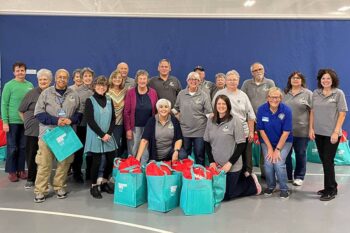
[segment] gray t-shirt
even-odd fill
[[[253,109],[249,99],[247,95],[242,91],[237,89],[237,93],[234,93],[227,90],[227,88],[221,89],[223,90],[218,91],[214,97],[212,102],[213,108],[215,108],[214,103],[215,105],[215,100],[218,95],[226,95],[230,100],[231,105],[232,109],[231,110],[231,114],[237,117],[241,120],[244,130],[246,136],[247,138],[249,134],[249,130],[247,122],[249,120],[255,120],[256,116]]]
[[[175,77],[173,76],[169,76],[167,80],[165,81],[158,76],[154,76],[156,77],[151,78],[149,82],[149,86],[157,91],[158,99],[164,98],[170,101],[173,107],[175,103],[177,96],[181,90],[182,89],[180,81]]]
[[[174,127],[169,114],[169,116],[164,126],[159,121],[159,117],[157,114],[155,117],[156,122],[155,131],[156,148],[157,152],[157,159],[160,160],[165,159],[169,153],[172,149],[172,144],[174,136]]]
[[[24,119],[24,126],[25,130],[24,135],[28,136],[37,137],[38,137],[39,133],[39,121],[35,118],[34,113],[36,103],[39,97],[42,90],[38,87],[37,87],[28,92],[24,98],[23,99],[18,111],[23,113]]]
[[[129,89],[133,87],[135,87],[135,80],[133,78],[127,77],[125,81],[125,86],[128,90]]]
[[[300,92],[294,96],[292,94],[290,90],[285,96],[283,100],[287,105],[291,108],[293,117],[293,136],[298,137],[308,137],[309,129],[309,122],[311,105],[312,97],[312,93],[309,89],[302,88]]]
[[[85,103],[88,98],[94,94],[94,92],[85,85],[82,85],[75,89],[75,90],[77,94],[80,99],[81,110],[82,108],[84,113],[85,109]],[[87,124],[84,114],[83,117],[80,123],[80,126],[86,126]]]
[[[199,89],[206,93],[209,97],[210,99],[211,97],[211,93],[213,89],[215,86],[215,84],[210,81],[206,80],[205,80],[199,85]]]
[[[315,134],[326,136],[331,136],[334,131],[339,114],[339,112],[347,112],[348,110],[346,99],[343,91],[337,88],[333,88],[330,96],[324,96],[321,89],[317,89],[313,92],[312,99],[312,109],[314,113],[314,130]],[[341,128],[338,135],[341,136]]]
[[[203,137],[205,129],[207,122],[207,118],[206,114],[212,113],[212,109],[209,97],[203,91],[199,90],[193,95],[189,94],[188,87],[180,92],[177,98],[174,108],[176,112],[180,112],[180,119],[179,119],[182,132],[184,137]]]
[[[254,79],[245,80],[242,85],[241,90],[246,93],[250,101],[256,115],[258,107],[259,107],[266,102],[266,96],[268,91],[270,87],[275,87],[275,85],[274,81],[270,79],[264,78],[260,84],[258,86],[255,82]]]
[[[204,136],[204,140],[210,143],[212,148],[212,152],[214,160],[221,166],[224,166],[229,160],[233,154],[237,144],[246,142],[246,139],[241,122],[237,117],[233,116],[233,117],[230,121],[222,122],[218,124],[214,122],[210,119],[208,120]],[[242,169],[242,155],[240,157],[230,170],[230,172],[236,172]]]

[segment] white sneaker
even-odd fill
[[[293,185],[298,186],[302,186],[303,182],[304,181],[300,179],[296,179],[293,181]]]

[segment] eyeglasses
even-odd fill
[[[57,76],[56,79],[67,80],[68,80],[68,77],[66,76]]]
[[[268,96],[269,99],[274,100],[278,100],[282,97],[278,96]]]
[[[265,69],[261,68],[256,69],[251,71],[254,72],[263,71]]]
[[[290,78],[293,80],[301,80],[301,78],[297,76],[295,77]]]
[[[201,80],[190,78],[189,81],[199,81]]]

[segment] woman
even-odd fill
[[[80,75],[83,81],[83,85],[79,86],[76,91],[79,97],[82,110],[85,111],[85,103],[88,98],[93,95],[92,87],[92,83],[94,78],[94,72],[90,67],[86,67],[81,70]],[[74,161],[72,164],[73,176],[74,180],[78,183],[83,183],[84,181],[81,169],[83,161],[83,149],[81,149],[75,153],[74,157]],[[85,113],[81,122],[77,127],[77,134],[84,146],[85,143],[87,126],[86,123]],[[90,176],[91,160],[91,156],[86,156],[86,180],[89,180]]]
[[[292,131],[292,113],[290,108],[282,102],[282,92],[278,87],[273,87],[268,90],[267,97],[267,102],[258,108],[257,117],[257,128],[260,133],[261,146],[264,158],[264,165],[266,176],[267,187],[264,192],[265,196],[271,196],[276,186],[276,175],[278,180],[280,189],[280,198],[289,198],[289,192],[287,184],[287,177],[285,161],[288,154],[291,148],[293,139],[291,131]]]
[[[148,144],[149,158],[151,160],[162,161],[166,161],[170,160],[174,161],[178,160],[180,156],[180,152],[182,144],[182,134],[180,124],[176,118],[170,115],[171,107],[171,102],[166,99],[161,99],[157,101],[156,106],[158,114],[148,120],[143,133],[136,159],[140,161],[142,157],[144,151]]]
[[[73,71],[72,75],[74,84],[69,87],[76,91],[76,89],[82,85],[83,85],[83,81],[81,77],[81,69],[77,69]]]
[[[218,91],[224,89],[225,87],[225,74],[223,73],[217,73],[215,76],[215,86],[212,88],[210,96],[212,100],[215,100],[214,97]]]
[[[312,107],[310,117],[310,126],[309,135],[311,140],[315,140],[320,158],[322,162],[324,173],[324,189],[318,191],[317,194],[321,195],[320,200],[323,201],[328,201],[334,199],[337,194],[337,183],[335,179],[334,160],[340,137],[342,133],[342,128],[348,108],[345,96],[342,90],[338,89],[339,83],[338,77],[335,71],[331,69],[320,69],[317,76],[318,84],[318,88],[313,92],[312,99]]]
[[[293,185],[298,186],[302,186],[306,171],[306,164],[307,160],[306,151],[309,139],[308,137],[309,129],[309,121],[311,105],[312,96],[312,92],[306,88],[306,82],[305,78],[303,74],[299,72],[293,72],[288,78],[287,85],[284,92],[285,92],[284,103],[292,109],[293,115],[292,119],[293,123],[293,141],[292,148],[289,153],[286,159],[286,164],[288,180],[293,180]],[[294,174],[294,181],[293,178],[293,171],[292,160],[291,156],[294,148],[296,163]]]
[[[26,158],[28,173],[27,181],[25,185],[25,189],[29,189],[34,186],[37,170],[37,166],[35,162],[35,158],[37,153],[38,147],[39,126],[39,122],[34,116],[35,106],[42,91],[49,87],[52,80],[52,72],[47,69],[40,69],[37,74],[38,87],[28,92],[24,98],[18,110],[20,115],[24,122],[25,133],[26,139]]]
[[[241,156],[246,146],[246,136],[241,123],[241,120],[231,114],[231,103],[229,99],[226,95],[218,95],[215,100],[214,105],[214,116],[208,120],[204,136],[206,151],[209,158],[210,166],[216,168],[216,167],[220,168],[226,172],[226,188],[225,199],[227,200],[238,197],[253,195],[259,195],[261,192],[261,187],[255,174],[247,175],[246,177],[242,171],[242,160]]]
[[[120,157],[122,156],[124,152],[122,146],[122,141],[124,129],[123,123],[123,119],[124,101],[127,90],[125,86],[125,78],[123,78],[119,70],[114,70],[110,76],[109,81],[109,91],[107,92],[107,96],[108,96],[113,100],[115,115],[116,120],[115,121],[115,125],[113,133],[114,136],[118,147],[118,151],[117,156]]]
[[[252,158],[252,144],[254,136],[254,124],[256,117],[248,96],[242,91],[238,89],[239,82],[240,78],[239,74],[236,70],[232,70],[226,73],[226,88],[217,92],[216,96],[221,95],[225,95],[229,98],[232,108],[231,114],[239,118],[243,126],[246,138],[246,142],[247,144],[245,149],[242,155],[243,163],[243,172],[247,172],[246,175],[251,174],[253,169]],[[212,99],[215,100],[215,97]]]
[[[207,118],[212,112],[212,108],[210,102],[209,96],[198,88],[201,80],[199,74],[195,72],[190,72],[187,77],[187,81],[188,87],[185,89],[179,92],[173,111],[176,117],[179,119],[183,135],[184,145],[187,155],[192,155],[192,145],[194,148],[194,152],[196,163],[204,165],[205,153],[204,142],[203,137],[205,130],[207,122]]]
[[[156,110],[155,106],[158,99],[157,94],[155,90],[147,86],[148,82],[149,75],[147,71],[143,70],[138,70],[135,79],[136,87],[129,89],[126,95],[125,100],[124,112],[123,117],[124,121],[124,125],[126,132],[126,137],[128,141],[128,149],[129,154],[136,155],[138,150],[144,128],[147,122],[151,117],[155,115]],[[148,151],[145,149],[142,158],[142,163],[148,162]]]
[[[103,76],[99,76],[94,83],[94,94],[86,100],[85,113],[84,113],[87,123],[87,131],[84,152],[89,153],[92,159],[91,174],[92,185],[90,189],[90,193],[94,198],[101,199],[102,197],[101,192],[106,192],[112,195],[114,192],[107,182],[112,171],[113,167],[113,161],[115,156],[116,144],[115,140],[112,134],[114,129],[115,121],[115,114],[112,100],[108,97],[105,96],[108,89],[108,82],[107,78]],[[97,185],[98,172],[101,161],[102,154],[104,154],[106,158],[106,162],[103,174],[103,179],[99,190],[99,185]]]

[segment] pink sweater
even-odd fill
[[[131,130],[133,130],[135,126],[135,119],[136,99],[136,88],[138,87],[136,87],[128,90],[128,91],[125,98],[124,112],[123,113],[124,127],[126,131]],[[152,115],[154,116],[156,112],[156,103],[158,99],[156,91],[152,88],[148,87],[149,91],[147,93],[151,101],[152,105]]]

